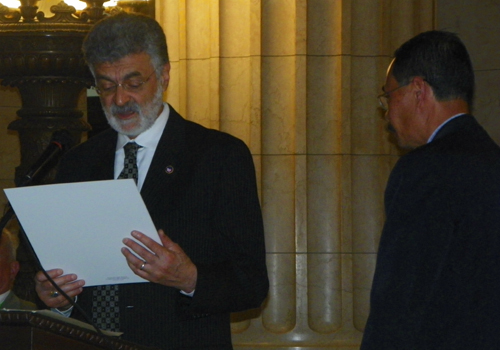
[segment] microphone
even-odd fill
[[[67,129],[59,129],[53,133],[52,138],[48,146],[35,163],[31,167],[27,173],[16,187],[21,187],[26,186],[31,183],[43,168],[53,159],[62,152],[64,152],[72,146],[73,141],[72,137],[70,133]]]
[[[29,185],[46,165],[54,159],[55,157],[71,148],[73,141],[71,134],[67,129],[59,129],[53,133],[51,140],[48,146],[35,163],[31,167],[27,174],[23,178],[17,186],[17,187],[21,187]],[[105,334],[94,324],[92,320],[80,306],[62,290],[48,274],[43,267],[30,242],[25,232],[21,227],[20,233],[27,250],[34,258],[35,262],[40,270],[42,271],[47,279],[59,293],[65,297],[83,316],[87,322],[93,326],[98,334],[103,337],[105,344],[110,344],[110,336]],[[10,203],[7,203],[7,209],[3,216],[0,219],[0,238],[1,240],[2,233],[9,220],[15,215],[14,211]]]

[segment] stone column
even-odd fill
[[[233,315],[233,341],[236,349],[272,348],[277,349],[351,349],[359,346],[369,308],[369,296],[379,236],[383,222],[383,193],[388,175],[399,154],[397,148],[388,141],[383,118],[377,99],[393,49],[420,31],[433,28],[433,0],[416,2],[409,0],[394,2],[366,0],[167,0],[157,4],[156,17],[165,27],[172,61],[172,73],[167,98],[185,117],[207,126],[229,132],[245,141],[254,155],[266,233],[267,259],[271,285],[268,299],[261,309]]]

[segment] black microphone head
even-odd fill
[[[33,164],[23,178],[15,181],[18,188],[32,184],[35,178],[41,176],[40,173],[45,173],[50,168],[55,166],[61,154],[67,151],[73,145],[73,138],[70,132],[66,129],[60,129],[53,132],[51,141],[47,147],[39,157],[37,161]]]
[[[73,143],[73,138],[70,132],[66,129],[60,129],[58,130],[57,130],[53,133],[51,143],[53,143],[57,145],[61,150],[65,151],[72,147]]]

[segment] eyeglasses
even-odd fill
[[[390,96],[390,94],[403,87],[409,85],[407,84],[403,85],[402,85],[394,89],[387,92],[385,92],[379,95],[378,98],[380,106],[384,111],[387,111],[388,109],[388,100]]]
[[[107,97],[116,93],[118,87],[122,87],[124,91],[135,93],[139,92],[142,88],[145,83],[147,83],[156,71],[155,70],[145,79],[141,77],[135,77],[128,79],[121,83],[106,82],[102,84],[97,84],[94,88],[100,96]]]

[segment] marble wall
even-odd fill
[[[466,1],[438,0],[439,5],[437,9],[437,29],[449,30],[458,34],[462,39],[469,50],[476,74],[476,92],[475,107],[473,113],[497,143],[500,143],[500,22],[500,1]]]
[[[500,142],[500,122],[496,117],[500,111],[500,61],[495,51],[500,41],[499,28],[500,0],[486,2],[439,0],[257,0],[165,0],[157,2],[156,15],[166,32],[172,64],[171,79],[166,98],[182,115],[203,125],[228,132],[244,140],[254,155],[266,232],[267,260],[271,283],[269,297],[262,309],[233,315],[233,341],[237,349],[271,348],[276,349],[358,349],[369,308],[369,296],[379,236],[383,222],[383,192],[388,175],[399,155],[399,150],[389,140],[377,99],[392,52],[403,42],[419,32],[434,28],[453,30],[458,33],[469,47],[476,70],[478,95],[475,114],[495,139]],[[16,134],[8,131],[7,126],[13,119],[20,103],[17,91],[1,88],[0,94],[0,187],[13,186],[14,169],[19,163],[19,148]]]
[[[164,25],[169,42],[173,68],[168,100],[188,118],[233,134],[243,139],[250,146],[256,165],[266,232],[267,258],[271,281],[269,298],[259,314],[251,313],[234,315],[233,340],[239,349],[271,346],[275,348],[318,347],[350,348],[359,346],[368,311],[368,299],[379,234],[383,222],[382,201],[386,179],[398,155],[398,149],[388,142],[384,123],[377,99],[392,52],[399,44],[420,31],[433,28],[433,1],[400,1],[396,4],[383,1],[292,0],[201,0],[183,1],[164,1],[156,7],[158,20]]]

